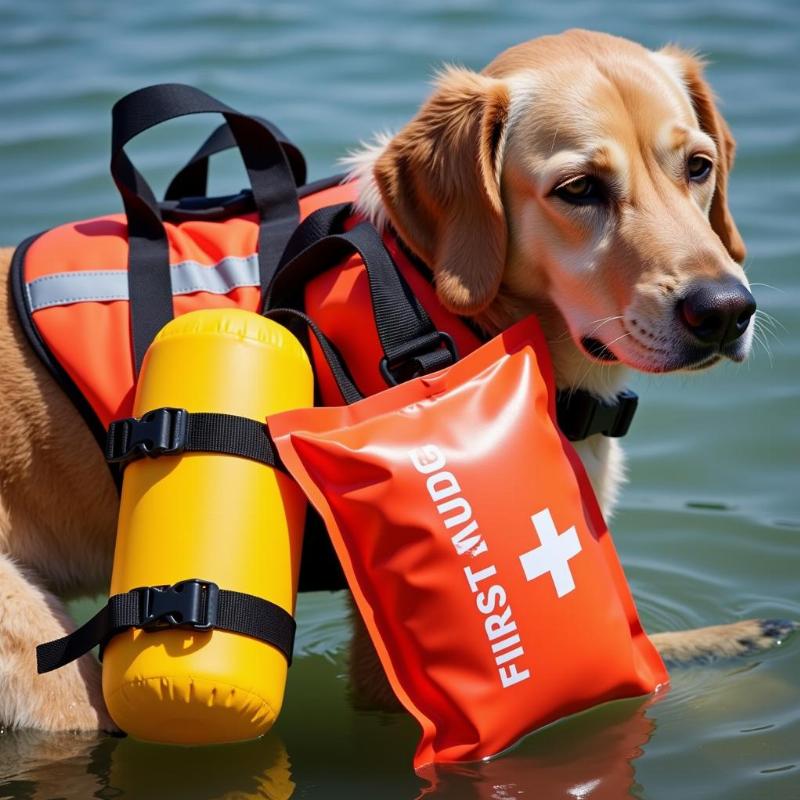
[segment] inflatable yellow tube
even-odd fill
[[[306,500],[286,474],[253,460],[225,454],[198,452],[133,461],[125,469],[111,588],[112,595],[143,586],[168,585],[193,577],[213,581],[221,588],[257,595],[294,614]],[[139,739],[176,744],[220,743],[255,738],[270,728],[281,709],[287,670],[286,658],[274,647],[256,639],[223,630],[203,632],[175,628],[157,631],[130,629],[114,637],[104,650],[103,692],[111,716],[120,728]],[[143,363],[134,406],[135,417],[159,407],[179,407],[191,412],[217,412],[264,420],[270,414],[313,404],[313,375],[302,345],[283,327],[256,314],[236,309],[194,311],[169,322],[154,340]]]

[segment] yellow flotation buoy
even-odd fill
[[[255,595],[294,613],[306,500],[287,474],[257,461],[225,453],[187,452],[133,461],[125,469],[110,595],[122,594],[143,586],[171,585],[194,578],[215,582],[219,588]],[[103,693],[114,723],[134,737],[155,742],[189,744],[230,742],[258,737],[272,726],[282,706],[288,660],[277,648],[255,638],[219,629],[204,631],[172,627],[158,630],[128,629],[114,636],[104,649]],[[295,337],[279,324],[246,310],[228,309],[192,311],[168,323],[154,340],[143,362],[134,405],[135,417],[163,407],[186,409],[189,413],[216,412],[264,422],[266,415],[313,404],[313,375],[305,351]]]

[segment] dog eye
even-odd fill
[[[552,193],[564,201],[575,205],[598,204],[606,200],[606,192],[603,183],[593,176],[583,175],[569,180],[555,187]]]
[[[694,155],[687,160],[687,169],[689,180],[693,182],[703,183],[709,176],[713,168],[713,163],[708,157],[700,155]]]

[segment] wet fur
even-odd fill
[[[617,271],[600,258],[595,291],[623,294],[659,286],[641,301],[656,316],[686,275],[700,272],[740,274],[744,248],[726,206],[725,191],[734,145],[695,59],[674,49],[657,56],[626,40],[579,31],[520,45],[501,55],[483,74],[451,69],[440,78],[437,90],[407,127],[395,137],[385,137],[355,158],[362,206],[379,224],[390,220],[408,242],[433,268],[441,302],[457,313],[471,315],[488,331],[496,331],[535,310],[549,337],[559,386],[584,386],[602,395],[611,395],[625,383],[625,366],[593,364],[565,332],[570,326],[553,292],[558,266],[531,263],[516,212],[523,205],[524,177],[518,168],[535,149],[536,136],[558,137],[558,114],[567,119],[569,92],[559,85],[559,66],[587,60],[659,73],[661,82],[683,85],[699,117],[715,140],[720,164],[715,192],[702,214],[687,206],[671,217],[658,192],[648,194],[660,235],[637,234],[634,223],[615,240]],[[8,283],[9,249],[0,252],[0,409],[4,427],[0,458],[0,724],[54,731],[113,729],[101,698],[99,666],[92,655],[47,676],[36,675],[34,646],[73,629],[62,598],[108,590],[119,501],[99,450],[78,413],[30,350],[13,311]],[[739,656],[774,646],[794,627],[791,623],[754,620],[690,631],[653,634],[652,639],[670,664]],[[360,707],[393,708],[396,704],[362,624],[355,615],[350,664],[354,700]],[[577,445],[606,513],[612,510],[623,476],[622,454],[616,441],[595,437]],[[543,228],[544,243],[561,238],[563,260],[582,258],[581,232],[563,225],[561,230]],[[675,254],[667,234],[680,235],[679,225],[689,226],[705,260],[702,264],[691,249]],[[556,119],[532,113],[547,99]]]

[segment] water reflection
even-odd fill
[[[521,796],[578,800],[619,800],[629,796],[635,785],[634,761],[641,755],[655,728],[655,722],[646,715],[647,708],[664,696],[664,691],[656,697],[613,703],[564,721],[528,738],[509,754],[486,763],[431,768],[424,776],[431,784],[417,797],[456,800],[507,800]]]
[[[30,800],[51,800],[55,798],[98,798],[104,800],[131,798],[150,800],[188,798],[199,800],[288,800],[295,790],[288,753],[279,737],[272,732],[259,740],[233,745],[205,748],[169,747],[109,737],[32,734],[28,732],[13,732],[0,738],[0,762],[5,765],[0,773],[0,798],[23,798]]]
[[[95,735],[53,734],[27,730],[0,733],[0,798],[24,798],[28,800],[50,800],[63,797],[92,798],[101,785],[96,775],[90,773],[89,766],[94,750],[104,744],[106,738]]]
[[[402,749],[368,755],[376,721],[375,715],[359,715],[353,730],[328,731],[314,742],[325,741],[327,759],[313,747],[309,753],[308,731],[300,738],[290,725],[283,731],[300,764],[295,770],[283,741],[274,731],[257,741],[207,748],[172,747],[142,743],[129,738],[41,734],[23,731],[0,734],[0,798],[24,798],[30,800],[73,798],[172,800],[187,798],[194,800],[287,800],[295,793],[295,780],[306,789],[326,785],[325,797],[353,797],[384,784],[384,796],[437,800],[507,800],[521,796],[583,800],[617,800],[629,796],[636,786],[634,764],[656,727],[645,712],[667,692],[655,696],[611,703],[560,722],[530,736],[505,755],[487,763],[435,767],[416,778]],[[390,742],[415,736],[411,725],[390,725]],[[368,773],[355,778],[365,760],[370,764]],[[338,727],[342,721],[334,715],[329,725]]]

